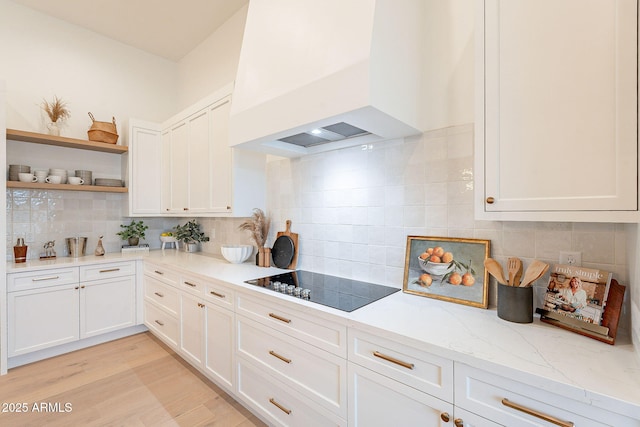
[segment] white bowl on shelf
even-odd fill
[[[222,245],[221,250],[223,257],[229,262],[235,264],[242,263],[248,259],[253,252],[253,245]]]
[[[161,242],[166,243],[170,243],[177,242],[177,239],[173,236],[160,236],[160,238]]]

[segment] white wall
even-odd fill
[[[122,135],[129,117],[158,121],[164,120],[177,110],[177,64],[57,19],[53,18],[6,0],[0,0],[0,78],[7,82],[7,127],[38,132],[45,132],[45,122],[40,107],[43,98],[50,100],[56,95],[66,101],[72,115],[61,132],[65,136],[87,139],[86,131],[92,123],[87,113],[92,112],[98,121],[109,121],[114,115],[118,124],[118,131]]]
[[[425,26],[426,38],[424,57],[424,77],[426,104],[425,130],[432,130],[474,122],[474,116],[474,0],[426,0]]]
[[[184,109],[209,94],[213,93],[225,85],[235,80],[236,73],[248,7],[248,5],[242,8],[217,30],[192,51],[179,61],[178,88],[179,97],[177,111]]]

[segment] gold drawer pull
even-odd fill
[[[550,423],[563,427],[573,427],[575,423],[568,421],[564,421],[554,417],[510,401],[506,398],[503,398],[501,402],[505,406],[509,407],[541,419]]]
[[[120,268],[113,268],[111,269],[101,270],[98,272],[102,273],[113,272],[120,271]]]
[[[183,283],[191,287],[197,287],[197,285],[190,282],[184,281]]]
[[[215,296],[219,298],[225,298],[227,297],[223,294],[218,293],[214,291],[210,291],[210,294]]]
[[[284,412],[288,415],[290,415],[292,411],[284,407],[278,403],[276,402],[274,398],[270,398],[269,401],[271,403]]]
[[[158,320],[155,320],[155,324],[156,323],[161,326],[164,326],[164,323]]]
[[[495,198],[493,197],[487,197],[486,202],[487,204],[491,204],[495,203]]]
[[[269,351],[269,354],[283,361],[288,364],[292,362],[292,360],[280,355],[273,351]]]
[[[414,364],[405,362],[392,357],[381,353],[377,351],[374,351],[373,354],[374,356],[385,360],[401,366],[408,369],[413,370],[414,368]]]
[[[154,270],[155,273],[160,275],[164,275],[164,272],[156,270]]]
[[[33,278],[32,281],[35,282],[39,281],[52,280],[59,279],[59,276],[48,276],[50,277]]]
[[[287,323],[291,323],[291,320],[277,315],[273,313],[269,313],[269,316],[280,321]]]
[[[161,298],[165,297],[164,296],[163,294],[158,292],[154,292],[155,295]]]

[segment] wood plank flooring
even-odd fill
[[[156,338],[147,332],[9,370],[8,374],[0,377],[0,426],[167,426],[211,426],[248,427],[265,425],[245,408],[183,360]]]

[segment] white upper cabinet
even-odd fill
[[[637,136],[638,106],[638,13],[636,0],[599,1],[595,0],[477,0],[476,109],[476,219],[495,220],[530,220],[631,222],[638,220],[638,140]]]
[[[130,120],[129,139],[128,184],[131,188],[129,196],[129,216],[228,216],[243,217],[250,216],[254,208],[265,209],[266,187],[266,155],[252,151],[232,149],[229,144],[229,119],[232,85],[230,84],[171,118],[162,125],[134,119]]]
[[[129,158],[128,162],[129,216],[146,215],[156,215],[161,213],[162,153],[161,128],[159,124],[132,119],[129,123]]]

